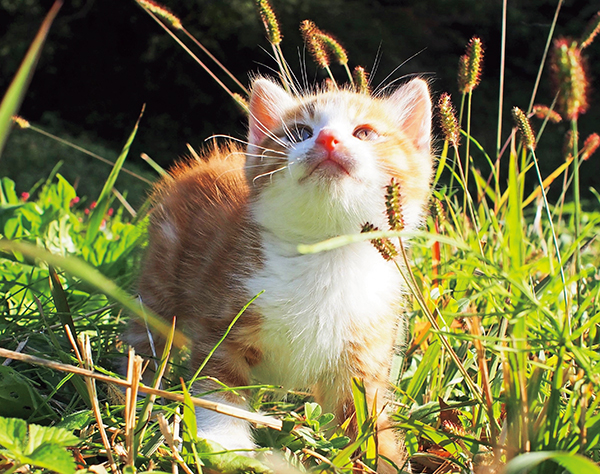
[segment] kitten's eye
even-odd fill
[[[352,135],[361,140],[373,140],[378,139],[379,135],[374,129],[369,126],[363,126],[356,127]]]
[[[287,134],[287,138],[293,143],[297,143],[305,141],[313,136],[313,132],[311,128],[307,126],[303,125],[298,125],[293,128],[289,130]]]

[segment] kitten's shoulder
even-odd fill
[[[155,187],[152,195],[153,207],[150,223],[150,234],[170,236],[174,233],[185,240],[192,239],[199,233],[204,235],[223,232],[232,226],[236,226],[246,215],[248,195],[248,187],[244,173],[245,154],[243,147],[233,142],[206,150],[201,156],[184,160],[174,166],[169,175],[161,180]]]
[[[243,147],[233,142],[229,142],[223,145],[211,147],[204,150],[202,155],[186,158],[176,164],[170,171],[169,175],[161,180],[155,187],[152,196],[154,203],[159,203],[179,198],[188,201],[198,199],[208,199],[217,200],[243,198],[247,193],[247,186],[243,171],[245,160],[245,153]]]

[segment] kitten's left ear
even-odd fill
[[[409,137],[420,151],[424,153],[429,153],[431,136],[432,106],[428,87],[426,82],[421,79],[415,79],[402,86],[391,95],[387,99],[394,109],[401,128],[408,138]]]
[[[291,107],[294,103],[294,98],[276,83],[264,78],[259,78],[253,82],[250,100],[249,110],[250,114],[249,123],[249,133],[248,140],[251,145],[258,145],[269,132],[281,124],[283,115],[287,108]]]

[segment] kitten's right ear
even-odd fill
[[[251,145],[258,145],[271,130],[278,127],[282,120],[283,115],[286,109],[293,105],[294,101],[293,97],[281,87],[268,79],[260,78],[254,81],[252,86],[249,109],[250,114],[249,123],[249,133],[248,140]]]

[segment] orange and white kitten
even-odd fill
[[[195,370],[220,339],[233,318],[254,295],[265,292],[248,308],[202,372],[232,387],[248,385],[252,381],[280,385],[287,389],[310,389],[324,410],[335,414],[339,423],[353,414],[351,377],[363,378],[371,407],[376,397],[379,411],[387,404],[389,370],[402,311],[403,283],[394,262],[386,261],[368,241],[316,254],[298,254],[297,245],[319,242],[338,235],[359,233],[366,221],[386,229],[384,189],[393,177],[401,185],[402,209],[406,229],[415,229],[423,219],[433,167],[430,149],[431,103],[426,82],[415,78],[388,96],[377,96],[340,89],[293,95],[268,79],[258,78],[252,83],[248,143],[245,149],[233,143],[208,151],[202,160],[181,164],[157,187],[149,232],[149,245],[138,288],[144,303],[167,319],[177,315],[178,327],[192,337],[192,365]],[[246,422],[199,408],[197,414],[199,435],[231,449],[253,448],[252,432]],[[405,457],[386,413],[379,416],[379,452],[401,466]],[[127,337],[140,353],[150,354],[145,328],[133,323]],[[242,407],[245,402],[228,392],[217,392],[206,398]],[[217,388],[205,380],[196,387],[198,393]],[[380,459],[378,472],[394,472],[389,464]]]

